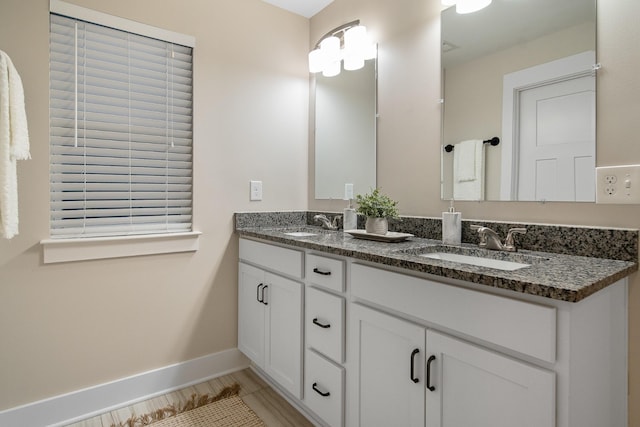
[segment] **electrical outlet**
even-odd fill
[[[596,168],[596,203],[605,204],[640,204],[640,165],[626,165],[622,166],[600,167]]]
[[[261,201],[262,199],[262,181],[252,181],[254,180],[250,181],[250,200],[253,201]]]

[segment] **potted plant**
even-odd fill
[[[365,231],[368,233],[385,235],[388,231],[388,218],[398,218],[397,202],[382,194],[377,187],[369,194],[362,195],[358,194],[355,199],[358,205],[357,212],[367,216],[365,227]]]

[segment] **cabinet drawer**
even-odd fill
[[[254,264],[297,278],[302,278],[303,258],[303,251],[294,250],[241,238],[239,241],[239,258]]]
[[[308,346],[313,348],[328,357],[339,363],[344,362],[344,332],[345,302],[344,298],[327,293],[309,286],[305,296],[306,301],[305,305],[306,319],[306,341]]]
[[[310,282],[316,285],[328,288],[338,292],[344,292],[344,261],[317,255],[308,255],[306,259],[306,276]]]
[[[351,271],[351,289],[354,296],[424,320],[448,329],[549,362],[556,362],[556,308],[490,294],[357,264],[353,264]]]
[[[332,363],[316,353],[312,350],[307,350],[305,364],[305,402],[309,408],[329,425],[333,427],[340,427],[344,425],[343,393],[344,387],[344,369]]]

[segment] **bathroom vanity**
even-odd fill
[[[438,241],[415,237],[405,242],[390,244],[355,239],[345,234],[302,225],[283,227],[239,227],[239,313],[238,348],[252,360],[254,368],[319,426],[373,426],[576,427],[627,426],[627,275],[637,270],[637,262],[524,251],[521,255],[541,257],[542,261],[514,272],[423,257],[424,248],[440,245]]]

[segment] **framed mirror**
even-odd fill
[[[442,11],[442,58],[443,118],[441,188],[442,199],[477,200],[561,201],[595,201],[595,127],[596,13],[595,0],[494,0],[489,6],[475,13],[457,14],[454,6]]]
[[[319,73],[315,75],[315,199],[343,199],[345,192],[345,184],[353,184],[353,194],[365,193],[376,187],[376,116],[377,112],[376,89],[376,59],[365,60],[365,66],[358,70],[343,70],[338,76],[326,77]]]

